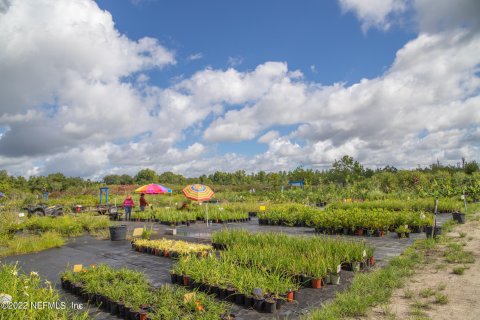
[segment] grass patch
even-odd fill
[[[437,290],[442,291],[446,289],[446,285],[445,283],[441,283],[437,285]]]
[[[480,215],[476,215],[472,217],[469,219],[472,221],[480,221]]]
[[[463,275],[465,271],[468,268],[464,267],[455,267],[454,269],[453,267],[452,273],[458,275]]]
[[[410,314],[414,317],[411,319],[418,320],[428,320],[432,319],[422,310],[418,309],[415,309],[410,312]]]
[[[419,293],[419,296],[423,298],[427,298],[431,296],[435,295],[436,291],[434,289],[430,288],[424,288],[426,289],[422,289]]]
[[[91,230],[90,235],[91,235],[96,238],[102,240],[106,240],[110,239],[110,230],[108,229],[100,229],[92,231]]]
[[[108,217],[102,216],[92,216],[87,215],[83,216],[75,217],[70,216],[54,217],[33,217],[23,222],[20,228],[24,229],[44,232],[47,231],[55,231],[65,236],[77,236],[81,235],[85,232],[92,232],[94,231],[108,228],[110,224]]]
[[[440,293],[436,293],[434,302],[437,304],[439,304],[443,305],[448,304],[449,300],[447,295]]]
[[[458,224],[455,220],[451,219],[448,220],[442,223],[442,234],[446,234],[452,231],[455,225],[456,226]]]
[[[464,251],[461,246],[457,246],[461,249],[455,249],[456,247],[455,248],[451,247],[444,253],[445,260],[450,263],[474,263],[475,259],[473,253],[469,251]]]
[[[459,232],[459,237],[462,238],[466,237],[467,233],[463,232]]]
[[[429,309],[430,307],[428,301],[418,300],[420,299],[415,299],[412,306],[413,306],[414,309]]]
[[[0,241],[0,257],[37,252],[51,248],[55,247],[59,247],[65,244],[65,239],[58,233],[49,231],[39,235],[33,234],[26,234],[9,238],[4,236]]]
[[[386,317],[388,319],[394,319],[396,318],[394,313],[391,309],[390,305],[387,303],[381,305],[381,309],[382,315]]]
[[[405,290],[404,288],[404,293],[403,297],[407,299],[409,299],[413,298],[414,294],[413,290],[412,290],[408,288],[406,288]]]
[[[105,236],[110,224],[108,217],[100,216],[88,216],[88,215],[76,217],[69,216],[53,217],[41,217],[21,218],[15,213],[7,211],[0,214],[0,257],[36,252],[55,247],[61,246],[65,244],[67,237],[82,235],[84,232],[88,232]]]

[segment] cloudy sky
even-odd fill
[[[173,171],[190,177],[219,170],[273,171],[292,169],[300,165],[316,169],[326,169],[336,159],[347,153],[369,167],[391,165],[408,168],[439,161],[455,164],[462,158],[480,161],[480,1],[476,0],[201,0],[98,0],[0,0],[0,169],[24,176],[62,172],[68,175],[98,178],[110,173],[133,174],[142,168],[152,168],[158,172]]]

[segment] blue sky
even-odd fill
[[[464,156],[467,160],[480,159],[480,20],[480,3],[476,0],[301,0],[295,1],[275,0],[183,0],[177,1],[155,0],[10,0],[0,5],[0,167],[11,173],[27,176],[57,172],[96,179],[112,173],[133,174],[146,167],[162,172],[169,171],[194,176],[219,170],[273,171],[293,169],[300,165],[316,169],[327,169],[337,159],[348,153],[371,169],[391,165],[402,168],[425,166],[437,161],[455,164]]]
[[[354,14],[342,11],[337,1],[286,0],[244,1],[131,1],[97,0],[98,5],[112,14],[117,29],[130,38],[137,39],[147,36],[158,39],[176,53],[177,64],[162,70],[155,70],[148,72],[151,82],[159,86],[167,86],[181,78],[187,78],[203,68],[224,69],[232,67],[240,71],[248,71],[267,61],[280,61],[288,63],[289,69],[301,71],[307,81],[328,85],[338,82],[349,84],[355,83],[364,78],[371,78],[382,74],[393,63],[397,50],[417,35],[407,28],[394,28],[386,32],[376,29],[363,32]],[[236,151],[248,157],[267,150],[267,145],[250,141],[217,143],[210,154],[223,154]],[[185,147],[198,140],[197,136],[186,131],[184,140],[175,143],[180,147]],[[270,128],[286,134],[284,126]],[[208,126],[212,118],[205,120],[204,126]]]
[[[242,61],[234,66],[239,70],[249,70],[266,61],[286,61],[291,69],[301,69],[307,79],[325,84],[340,82],[354,83],[363,78],[371,78],[383,73],[393,62],[396,51],[417,35],[407,28],[392,28],[388,32],[372,29],[365,33],[359,27],[358,19],[351,13],[343,13],[337,1],[288,0],[204,1],[141,1],[137,2],[108,0],[98,0],[98,5],[112,14],[117,29],[132,39],[137,39],[147,36],[156,38],[177,53],[177,64],[162,71],[151,73],[152,79],[162,85],[168,85],[175,77],[183,76],[187,77],[200,69],[207,67],[224,69],[230,66],[229,57]],[[198,60],[190,61],[189,57],[197,54],[202,55]],[[312,71],[313,65],[316,71]]]

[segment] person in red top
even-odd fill
[[[130,220],[131,216],[131,212],[134,205],[134,203],[130,194],[129,194],[125,200],[124,199],[123,205],[125,212],[125,220],[128,221]]]
[[[145,194],[142,193],[140,197],[140,210],[143,211],[144,211],[145,207],[148,206],[148,203],[145,198]]]

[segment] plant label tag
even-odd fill
[[[367,250],[363,250],[363,257],[366,257],[367,256],[366,251]]]
[[[264,295],[262,293],[262,290],[259,288],[254,288],[253,290],[253,294],[260,297],[260,296]]]
[[[145,229],[142,228],[135,228],[133,232],[133,237],[138,237],[142,235],[143,234],[143,230]]]
[[[266,211],[266,206],[260,206],[259,210],[262,211]]]
[[[17,215],[20,217],[24,217],[26,215],[22,212],[21,212]]]
[[[184,295],[184,303],[186,304],[191,301],[191,300],[195,298],[195,292],[190,292],[192,293],[188,293]]]
[[[337,273],[338,275],[341,271],[341,265],[338,265],[337,268]]]
[[[76,264],[75,266],[74,264],[73,271],[75,272],[79,272],[83,269],[83,265],[81,264]]]

